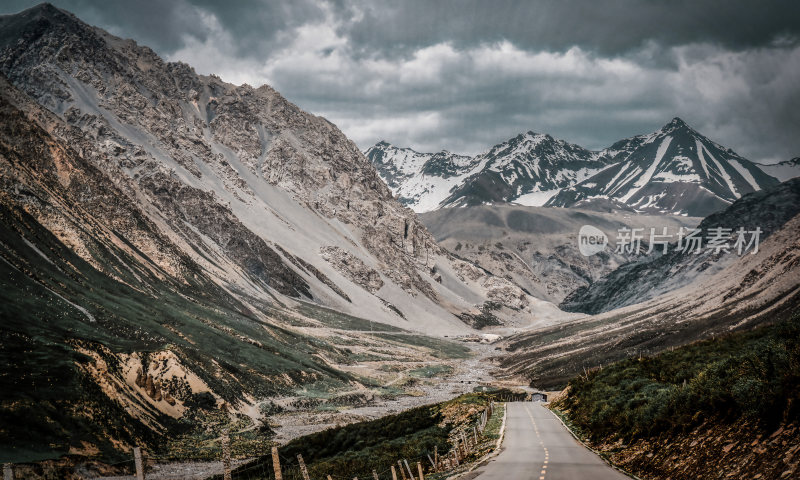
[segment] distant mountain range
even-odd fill
[[[446,207],[513,202],[530,206],[540,206],[560,190],[586,179],[610,165],[613,160],[573,144],[555,139],[549,135],[527,132],[495,146],[484,153],[474,157],[463,156],[444,151],[433,154],[420,153],[408,148],[398,148],[386,142],[380,142],[366,151],[366,155],[400,202],[420,213]]]
[[[419,212],[455,206],[508,203],[535,206],[581,207],[606,210],[619,209],[647,213],[665,213],[694,216],[704,216],[724,208],[743,195],[776,185],[780,181],[800,175],[797,159],[774,165],[759,165],[708,139],[677,117],[653,133],[623,139],[600,151],[592,151],[547,135],[530,132],[519,135],[474,157],[456,155],[445,151],[434,154],[426,154],[380,142],[364,152],[400,202]]]

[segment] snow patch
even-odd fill
[[[518,197],[512,202],[525,206],[542,206],[549,200],[561,191],[561,189],[554,189],[540,192],[531,192]]]
[[[621,200],[626,203],[633,195],[650,182],[653,176],[655,171],[668,149],[673,137],[667,136],[662,141],[658,149],[654,160],[642,176],[638,178],[632,187],[625,196],[623,196]]]

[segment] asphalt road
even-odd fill
[[[476,469],[470,477],[477,480],[630,480],[630,478],[606,464],[602,459],[575,440],[554,414],[537,402],[511,402],[507,404],[506,430],[501,452],[485,465]]]

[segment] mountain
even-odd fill
[[[800,307],[800,215],[796,214],[783,224],[790,208],[796,209],[799,182],[784,185],[777,195],[782,199],[771,199],[769,193],[759,192],[742,199],[720,214],[706,219],[706,227],[717,223],[736,226],[728,222],[754,220],[772,232],[760,245],[757,254],[732,255],[723,267],[711,264],[708,275],[696,276],[692,282],[644,301],[595,315],[585,316],[552,326],[521,333],[507,338],[499,345],[509,353],[498,358],[499,366],[509,377],[524,376],[537,388],[561,388],[571,378],[591,370],[628,357],[647,356],[702,339],[723,336],[733,331],[743,331],[760,324],[777,322],[795,315]],[[651,292],[654,277],[666,273],[679,274],[687,265],[676,264],[639,275],[621,287],[627,292],[636,288]],[[785,210],[771,214],[770,207],[782,204]],[[790,207],[781,200],[794,200],[794,206]],[[608,281],[608,291],[613,293],[614,286]],[[704,263],[711,263],[707,257]]]
[[[698,254],[682,252],[673,244],[666,254],[661,255],[659,249],[648,255],[623,265],[587,286],[580,287],[566,297],[559,307],[567,311],[595,314],[646,301],[659,295],[691,284],[716,273],[737,261],[740,255],[734,250],[717,252],[705,248]],[[760,240],[764,240],[800,212],[800,179],[794,179],[771,188],[746,195],[724,210],[711,215],[703,220],[697,227],[705,237],[714,229],[727,228],[734,232],[741,226],[749,231],[757,227],[761,229]]]
[[[599,154],[600,158],[607,156],[624,159],[587,179],[563,190],[548,201],[546,205],[559,207],[586,206],[596,202],[615,202],[640,212],[684,214],[692,216],[704,216],[720,210],[746,194],[776,185],[778,180],[764,173],[757,165],[701,135],[677,117],[656,132],[619,142]]]
[[[419,213],[446,207],[511,203],[529,206],[583,207],[607,211],[620,210],[643,213],[664,213],[702,217],[724,208],[745,194],[775,185],[780,182],[763,170],[780,171],[781,178],[792,174],[797,164],[790,161],[771,167],[755,164],[698,133],[677,117],[658,131],[621,140],[597,153],[544,134],[527,132],[502,143],[475,157],[460,156],[444,151],[434,154],[426,154],[380,142],[366,151],[367,156],[398,199]]]
[[[456,155],[446,151],[433,154],[418,153],[408,148],[398,148],[386,142],[380,142],[364,152],[400,201],[420,213],[446,207],[514,202],[524,205],[541,205],[561,189],[579,182],[606,167],[609,160],[579,146],[555,139],[549,135],[527,132],[494,146],[486,152],[474,157]]]
[[[776,164],[766,164],[758,163],[757,165],[765,172],[781,181],[785,181],[794,178],[800,177],[800,157],[796,157],[789,160],[783,161]]]
[[[292,394],[309,384],[324,385],[328,394],[355,388],[380,393],[378,365],[354,374],[345,372],[359,355],[381,362],[436,358],[459,346],[423,335],[463,334],[488,325],[528,325],[538,302],[509,281],[492,275],[440,248],[412,211],[399,204],[362,153],[331,122],[303,111],[269,87],[234,86],[214,76],[202,76],[183,63],[166,63],[150,49],[110,35],[47,3],[0,19],[0,269],[4,278],[0,354],[4,362],[0,453],[3,458],[36,459],[72,451],[118,451],[132,444],[163,445],[164,433],[203,427],[206,407],[223,408],[258,425],[265,399]],[[374,332],[401,332],[395,336],[370,335]]]
[[[619,228],[666,228],[674,235],[682,227],[695,227],[702,219],[682,216],[633,214],[628,212],[601,212],[576,208],[567,209],[510,205],[485,205],[465,208],[447,208],[420,214],[420,218],[441,246],[495,274],[512,280],[537,298],[559,304],[568,295],[580,288],[586,288],[621,266],[637,259],[640,255],[624,252],[616,253],[612,247],[593,256],[583,256],[579,250],[578,233],[584,225],[592,225],[605,233],[611,245],[615,245]]]
[[[463,182],[479,163],[476,159],[443,151],[436,153],[420,153],[408,148],[398,148],[382,140],[364,153],[399,201],[418,212],[433,210],[446,198],[450,190]]]

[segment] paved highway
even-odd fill
[[[537,402],[508,402],[507,407],[506,429],[501,452],[485,465],[475,470],[469,477],[478,480],[629,480],[629,477],[609,466],[602,459],[575,440],[554,414]]]

